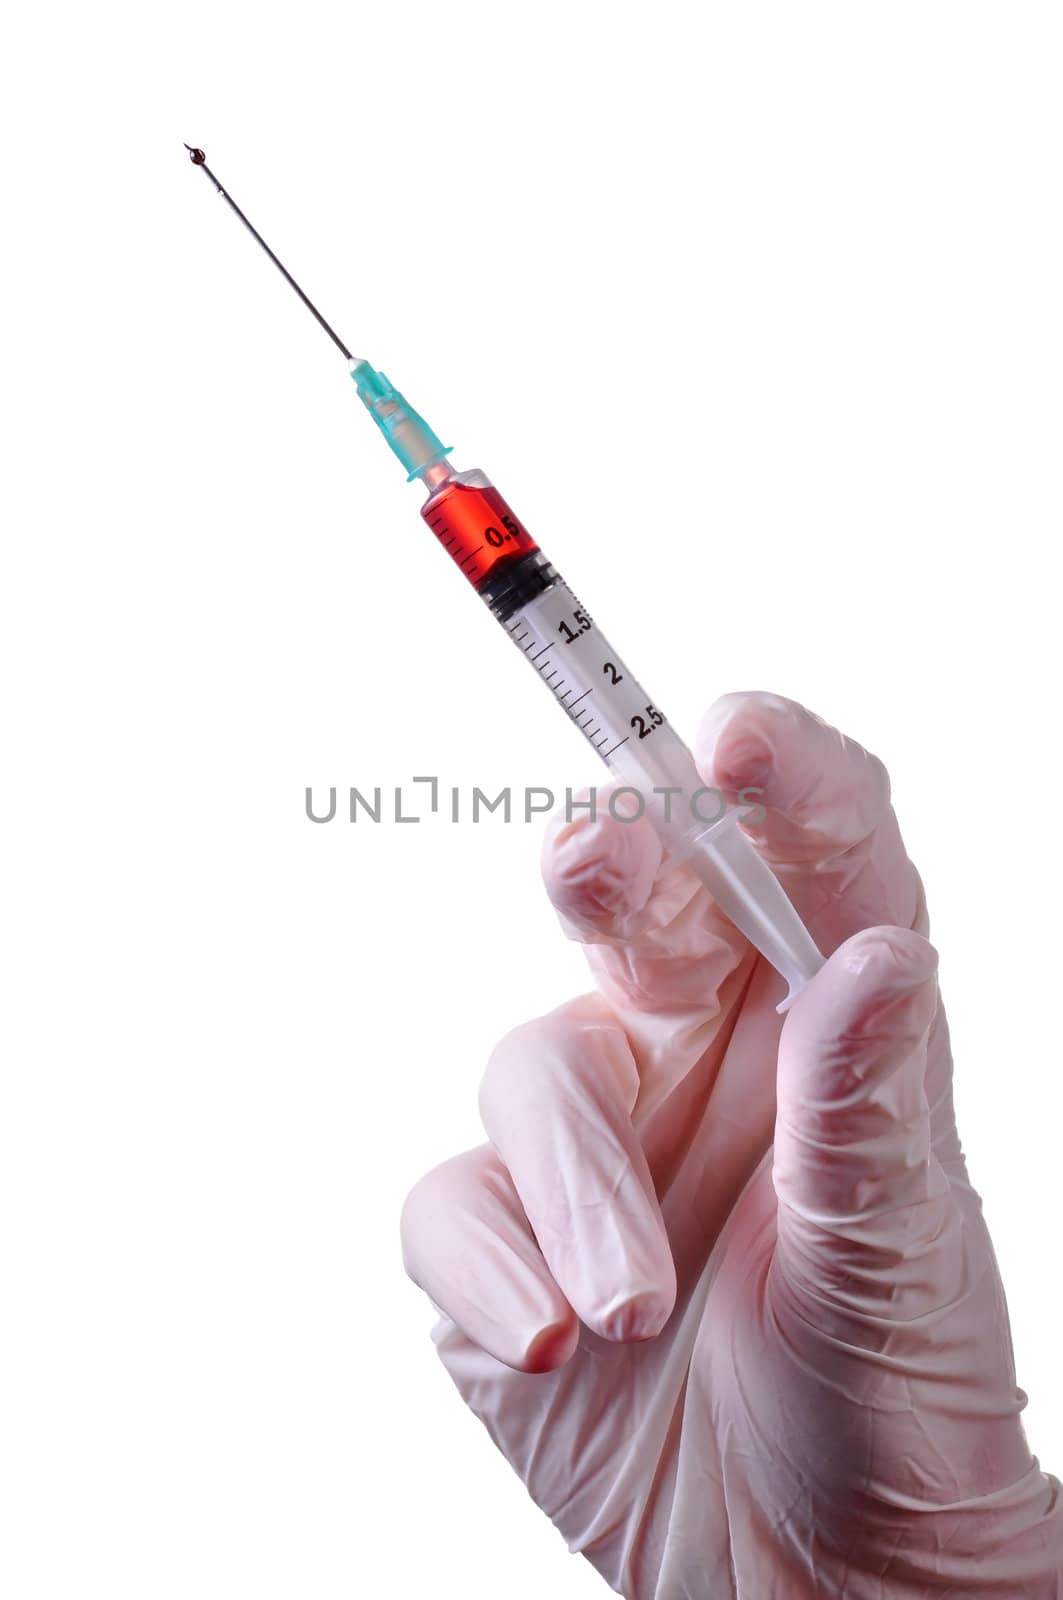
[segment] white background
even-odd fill
[[[445,5],[25,6],[7,25],[2,72],[4,244],[3,879],[1,1588],[14,1600],[82,1597],[593,1596],[601,1582],[571,1557],[453,1393],[427,1341],[433,1314],[401,1273],[396,1222],[403,1195],[424,1168],[479,1137],[474,1092],[498,1034],[585,984],[581,955],[558,934],[538,882],[538,827],[310,825],[303,788],[401,783],[417,772],[467,787],[593,782],[594,761],[419,524],[416,498],[359,407],[343,363],[184,154],[181,140],[204,144],[214,168],[353,346],[381,366],[471,464],[485,466],[682,730],[723,690],[763,686],[801,699],[882,754],[929,897],[955,1039],[961,1129],[1003,1261],[1033,1449],[1063,1473],[1059,1265],[1059,698],[1061,21],[1053,4]]]

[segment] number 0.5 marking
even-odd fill
[[[508,541],[522,536],[523,530],[517,521],[510,516],[504,515],[500,518],[505,532],[493,526],[485,529],[485,541],[494,548],[501,548]]]

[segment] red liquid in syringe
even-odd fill
[[[524,528],[497,490],[492,487],[476,487],[454,480],[447,483],[421,509],[422,516],[441,544],[472,585],[478,589],[500,565],[537,551],[537,543]]]

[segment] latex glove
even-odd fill
[[[418,1184],[403,1213],[407,1268],[442,1313],[434,1338],[453,1381],[573,1549],[585,1553],[615,1590],[636,1600],[755,1600],[1063,1597],[1063,1494],[1031,1457],[1022,1428],[1006,1306],[979,1200],[969,1182],[953,1118],[951,1059],[918,877],[901,844],[882,764],[796,705],[770,695],[728,696],[709,713],[697,750],[704,781],[730,792],[762,784],[768,816],[753,832],[829,960],[782,1021],[774,1010],[786,987],[724,919],[688,871],[665,860],[649,823],[554,823],[545,848],[546,884],[569,929],[584,940],[598,991],[514,1031],[492,1055],[480,1098],[489,1143],[452,1159]]]

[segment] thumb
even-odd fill
[[[895,1322],[923,1314],[941,1302],[943,1289],[935,1269],[954,1218],[948,1182],[933,1152],[925,1079],[928,1034],[937,1005],[936,952],[922,936],[901,928],[876,928],[859,933],[840,946],[794,1004],[782,1031],[778,1068],[778,1098],[773,1177],[778,1200],[778,1235],[775,1270],[791,1291],[858,1317]]]

